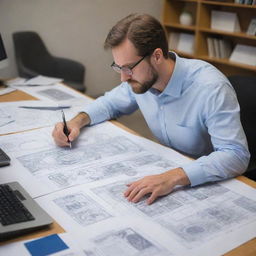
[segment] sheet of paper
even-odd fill
[[[62,85],[63,84],[56,84],[54,85],[37,86],[31,87],[19,87],[19,90],[23,91],[41,100],[51,100],[58,103],[68,101],[72,101],[78,98],[86,98],[82,94],[72,89]]]
[[[8,80],[8,85],[15,87],[28,86],[36,86],[49,85],[53,85],[59,83],[63,81],[63,79],[50,77],[40,75],[30,79],[19,78],[13,79],[9,81]]]
[[[84,129],[76,143],[72,143],[73,149],[56,147],[51,136],[53,127],[44,128],[18,134],[6,135],[1,138],[1,148],[16,162],[0,171],[0,179],[8,180],[15,179],[19,181],[34,197],[79,184],[92,182],[98,180],[110,179],[121,176],[126,177],[133,177],[144,174],[157,173],[176,167],[182,163],[190,160],[170,149],[162,146],[140,137],[131,134],[109,123],[102,124]],[[11,169],[18,166],[20,171],[17,173]],[[29,185],[31,180],[37,180],[36,185]]]
[[[20,106],[68,106],[72,106],[64,109],[67,121],[68,120],[75,116],[79,112],[83,111],[85,106],[92,100],[84,97],[75,100],[71,100],[67,102],[55,103],[49,100],[37,101],[26,101],[10,102],[6,102],[0,103],[0,134],[4,134],[16,132],[23,131],[30,129],[42,127],[51,126],[58,122],[62,121],[61,114],[61,110],[35,109],[24,108],[20,108]]]
[[[144,200],[136,204],[129,203],[122,194],[130,180],[123,180],[119,179],[114,182],[100,181],[73,187],[35,199],[62,226],[75,237],[77,241],[82,241],[85,237],[94,241],[96,253],[99,246],[101,249],[100,237],[110,241],[105,244],[113,244],[113,235],[122,232],[127,233],[131,228],[135,233],[138,227],[141,233],[147,235],[163,248],[169,249],[169,255],[205,255],[214,256],[221,255],[255,237],[256,233],[256,190],[236,180],[199,186],[195,188],[179,188],[174,192],[157,200],[154,204],[148,206]],[[125,230],[114,229],[120,222],[128,226]],[[91,239],[85,235],[90,233]],[[101,255],[111,255],[106,252]],[[119,245],[113,248],[119,249]]]

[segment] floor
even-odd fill
[[[123,116],[117,120],[119,122],[123,124],[129,128],[135,131],[144,137],[154,141],[156,142],[157,141],[153,136],[145,121],[143,116],[139,110],[134,113],[130,115],[124,116]]]

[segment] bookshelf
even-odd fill
[[[214,65],[228,76],[236,74],[256,76],[256,66],[230,61],[229,58],[211,57],[209,55],[207,39],[208,37],[215,38],[222,40],[226,40],[230,42],[230,47],[233,49],[237,44],[241,44],[249,46],[256,46],[256,35],[250,35],[246,34],[249,25],[251,20],[256,17],[256,5],[240,4],[235,2],[237,0],[218,0],[214,1],[210,0],[164,0],[164,5],[162,15],[162,22],[167,32],[169,38],[171,34],[180,33],[194,34],[194,42],[193,53],[188,53],[175,50],[177,49],[170,48],[181,56],[189,58],[195,58],[207,61]],[[211,14],[212,10],[230,12],[236,13],[241,27],[241,32],[229,32],[221,30],[211,29]],[[184,25],[180,24],[180,14],[185,11],[191,13],[192,17],[192,24],[188,25]]]

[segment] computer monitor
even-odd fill
[[[8,63],[8,59],[4,45],[1,35],[1,32],[0,35],[0,70],[6,67],[7,67]],[[1,80],[1,72],[0,74],[0,85],[3,84],[3,80]]]

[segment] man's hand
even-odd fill
[[[176,185],[186,185],[191,184],[186,174],[182,168],[177,168],[168,171],[164,173],[156,175],[147,176],[137,181],[131,183],[127,185],[128,189],[124,192],[124,196],[126,197],[128,201],[136,203],[144,196],[151,193],[150,197],[147,200],[147,204],[151,204],[155,201],[157,197],[165,195],[170,193]]]
[[[64,133],[63,131],[64,125],[62,122],[60,122],[56,124],[52,133],[52,136],[54,140],[57,145],[62,147],[66,146],[70,146],[69,145],[68,139],[71,142],[75,140],[79,135],[80,133],[80,129],[84,126],[89,124],[90,123],[90,119],[88,115],[85,113],[79,113],[78,115],[71,120],[67,122],[67,125],[69,133],[68,138],[67,137]]]

